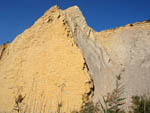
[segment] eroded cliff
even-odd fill
[[[57,112],[58,108],[60,108],[61,112],[70,112],[74,110],[79,110],[83,104],[91,99],[93,92],[93,84],[86,67],[85,62],[80,49],[76,45],[74,41],[72,33],[70,29],[66,20],[65,11],[61,10],[56,6],[49,10],[40,18],[29,28],[17,37],[9,46],[9,48],[6,48],[6,45],[2,45],[0,51],[0,92],[0,112],[2,113],[6,112],[17,113],[19,109],[21,113],[35,113],[40,112],[44,113]],[[3,55],[8,51],[9,54]]]
[[[125,26],[110,30],[106,30],[101,32],[96,32],[88,26],[79,8],[76,6],[69,8],[63,11],[56,6],[49,10],[30,27],[15,39],[11,44],[7,44],[0,46],[0,112],[17,112],[17,100],[21,99],[19,106],[22,112],[32,113],[41,112],[46,113],[53,112],[57,112],[59,106],[63,112],[70,112],[75,110],[78,111],[84,104],[92,99],[96,102],[103,96],[114,89],[116,84],[116,76],[120,76],[125,89],[124,90],[124,97],[126,98],[126,102],[130,103],[130,96],[150,94],[150,83],[149,85],[150,78],[149,74],[150,74],[150,22],[147,21],[133,24],[129,24]]]

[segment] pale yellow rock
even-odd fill
[[[15,39],[5,50],[6,55],[1,57],[0,64],[0,113],[17,113],[18,108],[21,113],[46,113],[57,112],[59,104],[62,112],[69,113],[74,110],[79,110],[84,103],[84,102],[89,100],[92,96],[91,88],[93,87],[90,77],[84,65],[84,60],[81,51],[74,42],[72,34],[66,22],[64,12],[59,9],[55,6],[49,10],[32,26],[26,30]],[[20,102],[15,102],[19,99],[19,95],[23,100]],[[2,53],[0,48],[0,50],[0,56]]]
[[[106,30],[101,32],[97,32],[91,29],[87,24],[80,10],[76,5],[63,11],[56,6],[55,6],[50,9],[29,28],[21,34],[10,44],[5,44],[0,46],[0,113],[52,113],[61,112],[70,113],[73,111],[79,111],[82,106],[92,99],[94,103],[114,90],[116,86],[116,76],[120,76],[124,87],[124,93],[122,96],[126,98],[125,102],[126,110],[128,110],[128,105],[130,104],[132,95],[133,96],[149,95],[150,91],[150,75],[149,77],[150,69],[150,21],[139,22],[134,24],[129,24],[123,27],[119,27],[111,30]]]

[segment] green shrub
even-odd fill
[[[123,105],[125,104],[124,100],[126,99],[121,97],[123,97],[124,89],[124,87],[121,82],[121,77],[119,76],[117,76],[116,81],[116,88],[110,93],[109,93],[105,96],[103,96],[103,100],[98,102],[95,104],[92,102],[87,103],[85,106],[83,106],[80,112],[72,112],[75,113],[125,113],[125,112],[122,106]],[[146,96],[133,96],[132,99],[132,106],[128,107],[132,110],[127,113],[150,113],[150,96],[149,98]]]
[[[126,103],[124,103],[125,98],[122,98],[122,94],[124,93],[124,87],[121,83],[120,80],[121,82],[121,76],[117,76],[116,79],[116,87],[110,94],[109,92],[105,98],[103,95],[103,103],[104,103],[103,105],[101,101],[99,101],[100,107],[101,112],[104,113],[124,113],[124,111],[122,109],[122,105]]]
[[[132,99],[132,103],[131,110],[132,108],[132,113],[150,113],[150,98],[149,98],[145,96],[133,96]]]
[[[80,112],[81,113],[95,113],[95,107],[93,102],[90,102],[88,103],[84,106],[82,108]]]
[[[122,98],[122,96],[124,92],[124,87],[121,82],[121,76],[117,76],[116,79],[116,87],[112,92],[107,94],[107,96],[103,96],[103,102],[99,101],[94,105],[93,102],[90,102],[86,104],[86,105],[82,107],[81,111],[78,113],[125,113],[122,108],[122,105],[126,103],[124,103],[125,98]],[[73,112],[76,113],[78,112]]]

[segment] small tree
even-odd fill
[[[103,105],[101,101],[99,101],[101,110],[102,113],[123,113],[124,111],[122,109],[122,105],[126,103],[124,103],[125,98],[122,98],[122,94],[124,93],[124,87],[121,82],[121,77],[120,75],[116,77],[116,87],[110,94],[109,92],[105,98],[103,95],[103,100],[104,104]]]

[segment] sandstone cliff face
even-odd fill
[[[89,27],[88,26],[78,7],[74,6],[63,11],[55,6],[49,10],[30,27],[15,39],[11,44],[7,44],[0,46],[0,113],[6,112],[7,113],[12,112],[17,113],[18,106],[22,111],[20,112],[32,113],[41,112],[46,113],[53,112],[57,112],[58,105],[61,106],[61,111],[69,113],[74,110],[80,110],[81,106],[93,98],[94,102],[98,101],[98,99],[110,92],[115,88],[116,76],[120,75],[125,88],[124,93],[127,102],[129,102],[132,95],[141,95],[150,93],[150,83],[149,85],[150,77],[150,22],[144,22],[126,25],[126,26],[110,30],[100,32],[96,32]],[[18,103],[19,99],[22,100]]]
[[[69,28],[66,21],[65,12],[61,10],[56,6],[49,10],[39,19],[28,29],[18,36],[16,38],[6,49],[5,45],[1,46],[0,51],[0,99],[0,113],[9,112],[17,113],[19,108],[21,111],[19,112],[32,113],[44,113],[57,112],[58,106],[61,106],[61,111],[66,112],[70,112],[74,110],[79,110],[82,105],[89,100],[92,96],[92,89],[93,87],[91,79],[86,68],[84,60],[80,49],[76,45],[74,41],[72,33]],[[7,53],[10,54],[3,55]]]

